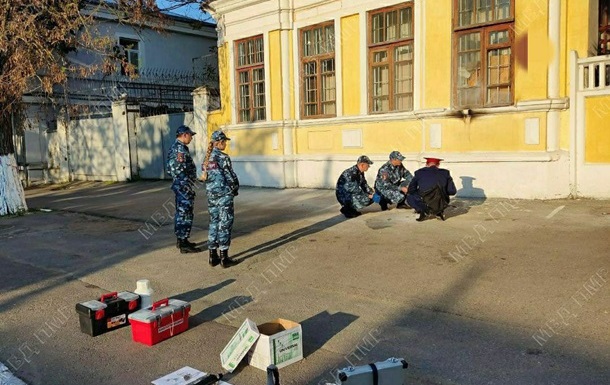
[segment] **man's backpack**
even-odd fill
[[[421,193],[420,193],[423,201],[428,208],[430,214],[437,215],[442,214],[444,210],[448,207],[449,202],[449,198],[445,191],[439,184],[430,189]]]

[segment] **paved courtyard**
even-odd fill
[[[231,253],[241,263],[227,270],[207,265],[207,253],[183,255],[176,251],[171,218],[174,200],[167,181],[125,183],[80,183],[27,190],[28,203],[33,212],[21,217],[0,218],[0,360],[28,385],[144,384],[186,365],[215,374],[222,371],[219,354],[246,317],[260,324],[280,317],[302,323],[304,343],[304,359],[279,371],[283,385],[331,383],[333,370],[399,356],[409,362],[408,384],[609,384],[610,378],[610,201],[589,200],[530,201],[510,199],[454,200],[446,221],[432,220],[418,223],[412,210],[379,211],[378,204],[364,210],[364,215],[348,221],[339,213],[333,190],[243,188],[236,200],[236,216]],[[108,291],[134,290],[137,279],[150,279],[156,300],[166,297],[183,299],[192,303],[190,330],[152,347],[132,342],[130,327],[92,338],[80,332],[74,304],[93,299]],[[225,379],[236,385],[264,385],[265,372],[243,364]],[[204,193],[198,194],[192,239],[205,247],[208,223]]]

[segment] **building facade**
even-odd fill
[[[367,154],[376,162],[367,175],[370,181],[393,149],[406,155],[405,165],[412,171],[422,166],[424,156],[441,157],[456,181],[459,196],[484,197],[551,198],[578,196],[610,198],[610,60],[606,57],[610,36],[607,0],[297,0],[216,0],[213,4],[219,32],[219,60],[222,107],[207,116],[208,131],[221,128],[231,133],[231,155],[243,182],[253,186],[332,188],[341,171],[354,163],[359,154]]]

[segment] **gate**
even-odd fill
[[[610,123],[610,61],[608,56],[579,59],[574,52],[572,60],[577,73],[572,74],[577,80],[572,86],[572,99],[576,105],[572,110],[573,137],[571,150],[573,195],[596,198],[610,198]]]
[[[140,178],[145,179],[165,179],[170,178],[165,167],[167,157],[167,152],[176,139],[175,134],[175,129],[179,126],[184,124],[188,125],[192,124],[193,118],[193,112],[181,113],[160,115],[140,118],[136,118],[136,127],[138,127],[137,154],[138,169]]]

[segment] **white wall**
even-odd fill
[[[193,71],[193,59],[201,56],[210,54],[210,48],[216,47],[216,38],[194,34],[190,34],[173,31],[163,32],[157,32],[150,29],[139,31],[128,25],[114,23],[107,21],[101,21],[97,28],[100,35],[108,36],[118,41],[119,36],[140,40],[139,48],[140,68],[149,68],[172,69],[180,71]],[[89,52],[82,51],[77,54],[72,54],[68,57],[75,58],[78,62],[90,65],[101,62],[101,58]]]
[[[74,179],[81,180],[116,180],[114,135],[113,122],[112,117],[104,118],[76,120],[70,122],[69,131],[69,148],[70,166]]]
[[[567,152],[550,156],[542,155],[545,159],[523,156],[521,160],[510,158],[481,161],[471,157],[442,162],[442,167],[450,170],[460,197],[485,197],[490,198],[507,197],[523,199],[546,199],[565,198],[569,196],[569,160]],[[298,188],[317,188],[334,189],[337,179],[343,171],[356,163],[357,156],[319,155],[321,156],[296,156]],[[233,159],[234,167],[243,185],[283,188],[286,184],[284,179],[283,168],[284,163],[293,159],[287,159],[260,156],[262,157],[241,157]],[[370,155],[371,159],[374,163],[365,174],[368,183],[373,187],[378,169],[388,160],[387,155]],[[411,173],[424,166],[423,159],[405,159],[404,164]]]

